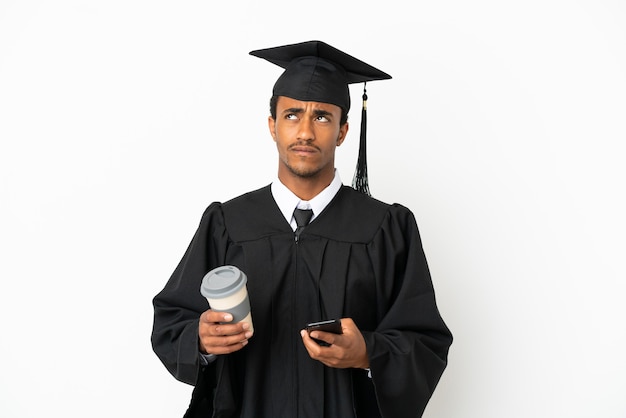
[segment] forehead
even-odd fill
[[[288,109],[302,109],[323,110],[330,113],[335,113],[339,115],[341,112],[341,108],[336,105],[328,103],[311,101],[302,101],[285,96],[279,96],[277,103],[277,110],[279,113],[283,110]]]

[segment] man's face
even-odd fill
[[[334,162],[335,148],[343,142],[348,130],[348,123],[340,126],[341,108],[332,104],[316,102],[305,102],[282,96],[278,98],[275,121],[271,116],[268,120],[269,128],[273,138],[276,143],[279,155],[279,176],[287,174],[305,178],[324,176],[330,176],[331,180],[334,173]]]

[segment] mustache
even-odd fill
[[[289,145],[288,149],[290,149],[290,150],[297,147],[309,147],[313,148],[317,150],[320,150],[320,148],[316,145],[310,141],[299,141],[290,145]]]

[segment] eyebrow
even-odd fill
[[[299,108],[293,107],[295,108],[290,108],[286,109],[281,113],[285,114],[289,114],[293,113],[296,114],[300,114],[304,112],[304,108]],[[334,115],[330,112],[325,110],[319,109],[314,109],[313,112],[315,116],[328,116],[332,117]]]

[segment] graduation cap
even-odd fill
[[[350,108],[350,94],[348,84],[378,80],[391,79],[390,75],[321,41],[306,42],[251,51],[251,55],[264,59],[285,69],[274,85],[273,96],[283,96],[302,101],[313,101],[334,104],[348,112]],[[352,186],[363,193],[370,194],[367,179],[366,148],[366,109],[367,95],[364,87],[359,153],[356,170]]]

